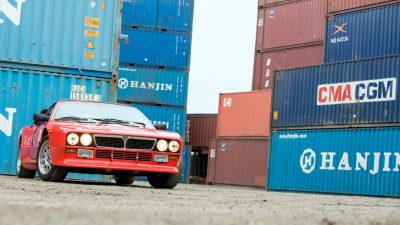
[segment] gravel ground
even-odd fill
[[[270,192],[260,189],[242,187],[222,186],[189,185],[179,184],[174,190],[162,190],[154,189],[144,182],[136,182],[131,186],[120,187],[109,183],[68,181],[61,183],[44,182],[38,179],[30,180],[0,175],[0,225],[35,224],[104,224],[108,225],[117,224],[239,224],[319,224],[323,225],[346,224],[369,224],[373,225],[400,224],[400,199],[366,197]]]

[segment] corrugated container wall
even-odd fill
[[[326,41],[325,60],[326,63],[332,62],[354,60],[366,58],[383,56],[400,54],[400,4],[386,6],[359,11],[333,16],[328,18],[327,25]]]
[[[305,0],[292,2],[268,8],[266,8],[264,23],[264,34],[263,49],[269,49],[318,42],[322,43],[324,39],[325,16],[327,11],[326,0]]]
[[[192,27],[194,0],[124,0],[122,23],[125,26],[143,27],[157,29],[175,30],[187,32],[191,32]]]
[[[256,52],[260,51],[263,49],[264,33],[264,28],[265,10],[263,9],[259,9],[258,12],[257,24],[256,35],[256,44],[255,46]]]
[[[356,9],[356,8],[369,6],[370,7],[377,4],[390,2],[394,2],[397,0],[358,0],[354,1],[344,0],[328,0],[328,13],[340,12],[341,11]]]
[[[163,69],[121,66],[119,70],[119,83],[118,100],[129,102],[148,103],[160,105],[168,105],[186,107],[187,102],[188,84],[188,72]]]
[[[145,114],[152,123],[155,124],[163,123],[167,125],[167,130],[175,132],[181,135],[183,140],[185,136],[186,118],[186,111],[184,108],[180,108],[160,106],[153,105],[137,104],[136,103],[131,105],[135,107]]]
[[[215,158],[216,156],[217,140],[211,140],[209,146],[208,157],[207,170],[206,183],[209,184],[215,183],[215,174],[216,160]]]
[[[103,101],[109,101],[110,83],[110,79],[93,78],[43,72],[39,72],[6,68],[0,68],[0,77],[1,91],[4,95],[0,99],[0,174],[6,174],[15,175],[17,157],[19,132],[23,126],[29,125],[33,124],[33,114],[38,113],[43,109],[48,107],[60,99],[73,99]]]
[[[122,2],[118,0],[111,0],[103,3],[89,0],[74,1],[68,0],[46,0],[36,1],[31,0],[27,1],[17,1],[14,7],[9,1],[2,1],[3,10],[0,19],[0,41],[2,45],[0,53],[0,61],[68,68],[63,72],[81,75],[91,75],[100,77],[111,78],[113,74],[117,74],[119,54],[119,40],[121,25],[121,12]],[[99,71],[94,74],[85,71]],[[47,69],[43,66],[42,70]]]
[[[190,61],[191,37],[190,34],[171,32],[137,29],[133,29],[123,28],[121,36],[121,49],[120,64],[162,67],[173,68],[183,70],[188,70]]]
[[[186,136],[185,141],[187,145],[199,147],[208,147],[211,140],[216,139],[217,121],[217,114],[188,114],[186,124]]]
[[[215,157],[211,160],[215,160],[215,170],[208,173],[215,173],[206,180],[211,180],[212,176],[214,176],[214,183],[223,184],[245,185],[250,186],[265,187],[267,174],[267,168],[269,143],[269,139],[265,138],[255,139],[257,138],[217,138]]]
[[[270,157],[269,181],[268,188],[272,190],[279,190],[323,192],[365,195],[400,196],[400,181],[399,177],[400,159],[399,144],[400,146],[400,128],[369,129],[321,130],[301,131],[285,131],[273,133]]]
[[[245,92],[237,93],[220,94],[217,128],[217,137],[264,137],[269,136],[270,110],[271,108],[271,90],[266,90],[264,91]]]
[[[309,66],[321,64],[323,63],[324,47],[320,44],[303,47],[286,49],[267,52],[263,52],[260,56],[255,56],[261,59],[256,59],[255,72],[253,76],[253,90],[272,89],[273,83],[273,78],[276,71],[280,70],[287,69],[304,66]]]
[[[298,128],[316,126],[359,126],[363,125],[386,126],[400,123],[400,93],[398,89],[400,74],[400,56],[378,58],[317,66],[294,69],[279,72],[275,79],[273,106],[273,118],[272,125],[273,129]]]

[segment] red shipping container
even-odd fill
[[[216,153],[217,141],[215,140],[210,141],[210,142],[208,154],[207,173],[206,179],[206,183],[210,184],[211,183],[215,183],[215,173],[216,161],[215,156],[216,158]]]
[[[266,183],[268,163],[269,139],[267,138],[253,138],[219,138],[216,142],[214,148],[210,150],[210,155],[209,159],[213,162],[209,162],[209,169],[207,179],[210,183],[225,184],[241,185],[261,187],[265,187]],[[215,149],[215,153],[211,153],[213,149]]]
[[[260,90],[263,88],[260,88],[261,84],[261,79],[260,79],[262,75],[262,53],[256,53],[255,56],[253,72],[252,90]]]
[[[341,12],[339,11],[351,10],[362,7],[371,6],[382,3],[397,2],[399,2],[395,0],[328,0],[328,13]]]
[[[265,0],[258,0],[258,6],[261,7],[265,5]]]
[[[263,49],[271,49],[310,43],[323,42],[325,30],[325,18],[327,11],[327,0],[304,0],[300,1],[290,2],[272,7],[266,8],[264,23],[264,34]]]
[[[271,90],[265,90],[262,91],[220,94],[218,119],[217,126],[217,137],[266,137],[270,135],[269,127],[270,123],[271,97]]]
[[[197,147],[209,147],[210,141],[216,138],[217,122],[217,114],[187,114],[186,138],[185,139],[186,145],[189,145]]]
[[[263,46],[263,42],[264,28],[264,24],[265,10],[263,9],[261,9],[259,10],[258,11],[257,27],[256,32],[256,44],[255,48],[257,52],[257,50],[262,50]]]
[[[269,52],[265,52],[261,54],[257,54],[256,57],[253,78],[253,90],[271,89],[273,85],[273,78],[276,71],[286,69],[309,66],[322,64],[324,55],[324,48],[322,44],[314,45],[302,47],[293,48],[282,50],[278,50]]]
[[[269,5],[281,3],[287,1],[294,1],[292,0],[266,0],[265,3],[265,5],[269,6],[267,5]]]

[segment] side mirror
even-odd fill
[[[167,130],[167,125],[163,123],[158,123],[154,125],[156,129],[161,130]]]
[[[44,114],[34,114],[33,116],[33,120],[36,122],[45,122],[49,121],[50,118]]]

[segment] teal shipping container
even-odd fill
[[[267,187],[271,190],[315,192],[383,196],[400,196],[400,127],[390,128],[335,129],[281,131],[273,133],[270,155],[269,177]]]
[[[122,0],[109,0],[105,1],[91,0],[19,0],[11,1],[3,0],[0,4],[0,62],[27,64],[46,66],[41,68],[45,71],[47,67],[57,67],[64,68],[63,73],[111,78],[118,73],[119,53],[119,43],[121,24]]]
[[[99,101],[104,101],[106,102],[110,100],[110,91],[111,79],[96,78],[44,72],[6,68],[0,68],[0,87],[2,95],[0,99],[0,174],[15,175],[17,158],[19,132],[25,126],[33,124],[33,115],[50,106],[57,101],[63,99],[69,99]],[[73,176],[76,178],[89,178],[94,176]]]

